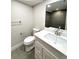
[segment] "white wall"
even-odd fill
[[[60,0],[47,0],[46,1],[38,5],[34,6],[33,10],[34,18],[34,27],[36,28],[43,29],[45,26],[45,17],[46,5],[50,3],[52,3]],[[62,1],[64,0],[61,0]]]
[[[43,29],[45,26],[45,14],[46,8],[46,4],[52,3],[56,1],[59,1],[57,0],[48,0],[44,2],[38,5],[37,5],[34,7],[33,8],[27,5],[25,5],[17,1],[12,1],[12,3],[11,8],[12,8],[11,12],[12,18],[11,16],[11,21],[16,21],[21,20],[22,24],[14,26],[11,26],[12,30],[11,31],[11,41],[12,47],[20,43],[21,42],[23,42],[23,37],[19,34],[22,32],[24,36],[26,36],[31,35],[33,26],[33,24],[35,28]]]
[[[23,37],[19,34],[22,32],[24,36],[26,36],[31,35],[33,26],[33,19],[32,15],[33,17],[32,11],[32,7],[31,7],[27,5],[25,5],[21,3],[16,1],[12,1],[11,9],[12,7],[11,12],[11,17],[12,15],[11,20],[11,22],[21,20],[22,23],[19,25],[15,25],[13,26],[12,24],[11,29],[11,37],[12,35],[11,39],[11,43],[12,47],[18,44],[23,41]]]

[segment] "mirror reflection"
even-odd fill
[[[67,7],[67,3],[64,1],[58,1],[47,5],[46,8],[46,17],[45,26],[48,27],[52,27],[64,29],[66,28],[66,19]]]

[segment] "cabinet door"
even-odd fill
[[[43,50],[43,59],[58,59],[55,55],[45,48]]]
[[[42,53],[40,53],[40,52],[37,48],[35,51],[35,59],[42,59]]]
[[[41,43],[37,41],[35,41],[35,53],[40,53],[38,54],[42,55],[42,51],[43,47]]]
[[[42,46],[40,42],[36,41],[35,42],[35,59],[42,59]]]
[[[39,53],[35,53],[35,59],[42,59],[42,57]]]
[[[62,54],[62,59],[67,59],[67,56],[63,55]]]

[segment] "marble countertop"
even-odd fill
[[[49,33],[53,34],[53,33],[43,30],[39,32],[34,34],[34,35],[42,40],[48,44],[56,49],[62,53],[67,56],[67,42],[66,38],[65,38],[61,36],[59,37],[58,35],[57,38],[59,41],[59,38],[64,38],[66,41],[64,45],[63,41],[60,43],[54,43],[53,41],[53,37],[52,40],[46,38],[45,35]],[[54,36],[56,36],[55,34]],[[61,43],[62,43],[62,44],[61,45]]]

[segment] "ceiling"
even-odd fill
[[[44,1],[45,0],[16,0],[25,4],[27,4],[31,6],[34,6]]]
[[[65,9],[67,9],[67,3],[63,1],[59,1],[49,4],[50,6],[49,8],[47,4],[46,9],[46,11],[50,12],[55,11],[56,11],[56,9],[60,10]]]

